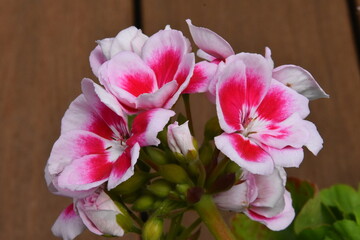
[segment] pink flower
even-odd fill
[[[217,84],[216,99],[216,105],[220,126],[225,132],[219,136],[215,137],[215,144],[218,149],[240,166],[255,174],[271,174],[275,165],[285,167],[298,167],[303,158],[303,145],[316,155],[322,147],[323,142],[313,123],[303,120],[309,113],[308,99],[277,81],[272,79],[272,69],[265,58],[258,54],[241,53],[230,57],[222,65],[222,70]]]
[[[230,190],[221,193],[215,196],[215,202],[221,209],[244,213],[251,219],[262,223],[272,230],[281,230],[286,228],[292,221],[294,219],[295,213],[293,208],[290,194],[284,189],[286,176],[284,170],[280,168],[275,170],[271,175],[256,175],[244,170],[242,178],[245,181],[240,184],[233,186]]]
[[[119,214],[127,214],[125,208],[119,209],[120,205],[116,205],[110,197],[100,188],[93,194],[85,198],[75,200],[75,205],[79,215],[86,227],[92,232],[98,235],[103,235],[122,236],[124,235],[124,231],[118,224],[115,217]]]
[[[168,126],[167,138],[169,147],[173,152],[182,154],[182,155],[186,156],[189,151],[191,151],[196,150],[193,143],[193,138],[190,132],[188,125],[188,121],[179,126],[177,122],[173,123]]]
[[[55,142],[45,170],[48,185],[59,194],[78,198],[90,193],[106,181],[108,190],[113,188],[133,175],[134,167],[139,155],[140,146],[157,145],[161,142],[156,137],[158,132],[162,130],[174,112],[166,109],[156,108],[137,115],[133,122],[130,132],[127,125],[127,118],[122,111],[120,105],[114,97],[89,79],[83,79],[82,84],[82,94],[72,102],[62,121],[62,129],[60,138]]]
[[[113,94],[121,104],[126,112],[132,114],[144,110],[155,108],[171,108],[177,100],[180,94],[188,87],[194,68],[194,54],[189,52],[191,49],[189,41],[178,31],[167,28],[153,35],[144,42],[142,47],[137,50],[129,51],[124,50],[110,56],[110,59],[102,64],[98,69],[98,73],[101,84],[105,86],[106,90]],[[201,83],[200,86],[193,88],[201,88]]]
[[[214,32],[206,28],[194,26],[188,18],[187,22],[193,39],[195,43],[199,48],[197,55],[202,58],[207,60],[214,64],[217,64],[221,62],[226,62],[227,58],[235,54],[230,44],[220,36]],[[292,65],[283,65],[274,69],[272,75],[273,78],[308,98],[310,100],[314,100],[318,98],[327,98],[329,97],[319,85],[308,71],[298,66]],[[208,91],[210,100],[215,101],[216,89],[216,85],[218,78],[213,74],[216,72],[210,72],[207,76],[209,77],[208,81],[210,81]],[[275,66],[271,58],[271,52],[269,48],[266,48],[265,56],[272,68]]]
[[[70,204],[60,215],[57,219],[52,228],[53,234],[58,237],[62,237],[65,240],[72,240],[86,228],[98,235],[124,236],[124,231],[118,224],[115,217],[119,214],[127,216],[126,210],[119,205],[116,205],[109,196],[105,193],[101,187],[92,194],[84,198],[74,199],[74,204]]]

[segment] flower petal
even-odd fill
[[[292,206],[292,202],[290,194],[288,191],[285,191],[284,196],[285,206],[283,211],[277,215],[273,217],[268,218],[260,215],[255,212],[251,211],[251,209],[245,212],[248,217],[253,220],[256,221],[260,222],[264,224],[270,229],[274,231],[279,231],[284,229],[290,225],[293,220],[295,216],[295,212]]]
[[[92,132],[102,137],[109,139],[115,135],[111,129],[103,120],[98,114],[89,104],[83,94],[81,94],[71,103],[69,107],[65,113],[61,123],[61,134],[74,130],[83,130],[87,131]]]
[[[254,174],[254,176],[258,192],[258,195],[255,201],[251,203],[251,209],[261,215],[268,217],[272,217],[280,213],[284,208],[284,193],[285,189],[283,180],[278,170],[277,171],[276,167],[272,174],[268,175],[260,175]]]
[[[104,38],[106,39],[98,40],[96,41],[100,47],[102,51],[103,54],[108,61],[111,57],[111,48],[114,38]]]
[[[90,65],[94,75],[97,76],[98,76],[98,71],[100,67],[103,63],[107,61],[107,60],[104,54],[103,54],[102,50],[100,46],[98,46],[94,48],[90,54],[89,59]]]
[[[86,213],[86,217],[90,220],[88,221],[84,221],[84,222],[89,230],[94,233],[98,235],[107,235],[116,236],[120,237],[124,235],[124,231],[117,223],[116,218],[117,212],[105,210],[87,210]],[[79,210],[79,214],[83,214],[81,210]]]
[[[281,149],[285,147],[290,146],[296,148],[300,148],[308,142],[309,138],[309,132],[304,125],[304,122],[297,113],[295,113],[285,120],[279,123],[270,123],[266,124],[258,129],[254,129],[254,133],[250,135],[252,139],[255,139],[263,144],[276,148]]]
[[[276,166],[287,167],[299,167],[299,166],[303,160],[304,156],[304,150],[301,148],[285,147],[281,149],[274,148],[267,146],[263,145],[262,147],[272,158]]]
[[[233,161],[250,172],[257,174],[270,174],[273,172],[274,166],[273,162],[270,156],[257,145],[248,139],[239,134],[231,134],[223,133],[222,135],[215,137],[215,144],[218,149]]]
[[[134,173],[134,167],[136,163],[140,153],[140,147],[138,143],[135,143],[133,147],[128,147],[123,153],[116,161],[113,166],[108,182],[107,188],[110,190],[116,187],[116,186],[130,178]]]
[[[121,52],[105,63],[101,66],[99,70],[100,82],[104,85],[107,90],[113,94],[121,101],[122,92],[119,92],[118,89],[122,89],[130,94],[135,97],[136,97],[144,93],[151,93],[157,89],[156,81],[154,72],[145,64],[139,56],[134,53],[125,51],[127,52]]]
[[[312,122],[305,120],[304,119],[303,123],[307,129],[309,133],[309,137],[308,140],[305,145],[314,155],[317,155],[320,150],[322,149],[323,145],[323,140],[318,132],[316,127]]]
[[[189,27],[190,32],[195,43],[201,50],[212,56],[213,56],[218,59],[225,59],[231,55],[235,54],[232,48],[229,43],[220,36],[214,32],[206,28],[194,26],[192,24],[190,19],[187,19],[186,21]]]
[[[110,146],[111,146],[111,142],[93,133],[81,130],[74,130],[62,134],[59,138],[54,144],[48,161],[49,173],[52,174],[58,174],[63,170],[66,165],[70,164],[74,160],[89,155],[105,155],[105,149]]]
[[[117,134],[117,136],[125,136],[128,134],[127,125],[127,117],[123,112],[121,106],[114,96],[109,93],[89,79],[83,79],[82,84],[82,90],[87,101],[103,120],[111,128],[113,132]]]
[[[130,51],[134,52],[139,55],[141,52],[142,47],[148,38],[147,36],[143,34],[141,30],[133,26],[131,26],[119,32],[115,38],[113,40],[110,50],[110,58],[114,57],[117,54],[122,51]]]
[[[278,67],[273,70],[273,78],[277,80],[287,86],[293,89],[306,97],[310,100],[314,100],[320,98],[329,98],[329,95],[325,93],[323,89],[319,85],[310,73],[304,69],[298,66],[292,65],[283,65]]]
[[[142,146],[157,145],[161,142],[157,137],[158,133],[163,130],[165,126],[168,122],[170,118],[175,115],[175,112],[166,109],[158,108],[143,112],[136,116],[133,122],[131,131],[132,135],[127,141],[127,146],[131,146],[137,142]]]
[[[297,113],[299,114],[301,118],[305,118],[310,112],[308,105],[308,99],[289,88],[286,87],[282,84],[272,79],[270,88],[257,110],[257,114],[261,119],[265,119],[269,121],[276,122],[280,122],[291,116],[292,114]]]
[[[249,205],[249,200],[247,197],[248,190],[248,186],[244,181],[243,183],[236,185],[235,185],[230,189],[228,191],[222,192],[216,195],[215,194],[214,200],[216,204],[219,208],[223,210],[227,210],[237,212],[241,212],[245,210]]]
[[[185,54],[187,54],[190,50],[190,44],[180,31],[174,30],[161,30],[150,37],[144,45],[142,51],[142,57],[144,61],[154,72],[156,76],[157,81],[159,88],[169,82],[173,81],[177,72],[178,68],[182,61]]]
[[[210,81],[213,77],[214,76],[217,69],[217,65],[213,63],[210,63],[206,61],[203,61],[196,64],[194,70],[193,75],[190,80],[189,84],[185,90],[184,89],[183,93],[198,93],[207,92]]]
[[[78,216],[74,210],[74,206],[75,205],[71,204],[65,209],[64,209],[55,222],[51,229],[54,235],[63,239],[64,240],[72,240],[81,233],[85,230],[85,226],[82,221],[80,217]]]

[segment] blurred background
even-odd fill
[[[190,38],[185,19],[190,18],[194,25],[207,27],[224,37],[236,51],[263,53],[265,46],[271,47],[275,66],[289,63],[301,66],[311,72],[318,82],[331,98],[317,100],[310,103],[311,111],[309,119],[315,123],[325,142],[323,149],[316,158],[307,152],[303,163],[299,169],[289,169],[289,175],[312,181],[322,188],[337,183],[345,183],[357,187],[360,178],[360,95],[359,58],[359,20],[357,7],[360,3],[355,0],[226,0],[170,0],[60,0],[56,1],[42,0],[0,0],[0,145],[0,239],[58,239],[51,235],[50,228],[60,212],[72,201],[48,192],[43,175],[43,170],[53,144],[60,134],[60,121],[69,104],[80,92],[80,82],[83,77],[89,77],[95,80],[88,62],[89,53],[96,46],[95,40],[114,36],[122,29],[132,25],[142,28],[145,34],[150,35],[170,24],[172,28],[181,30]],[[197,137],[201,138],[203,123],[215,114],[215,107],[207,101],[205,95],[191,97]],[[106,239],[86,233],[77,239]],[[130,235],[125,239],[135,239]],[[177,108],[182,109],[181,102]]]

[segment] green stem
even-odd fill
[[[215,205],[211,196],[209,195],[203,195],[199,202],[197,202],[194,206],[195,209],[216,240],[234,240],[236,239],[231,232],[220,213]]]
[[[190,104],[190,98],[189,94],[182,94],[183,99],[185,107],[186,113],[187,118],[189,122],[189,128],[192,135],[194,136],[193,122],[192,119]]]

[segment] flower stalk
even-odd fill
[[[234,240],[236,239],[228,227],[210,195],[203,195],[199,202],[193,205],[195,209],[201,218],[204,223],[207,227],[216,240]]]

